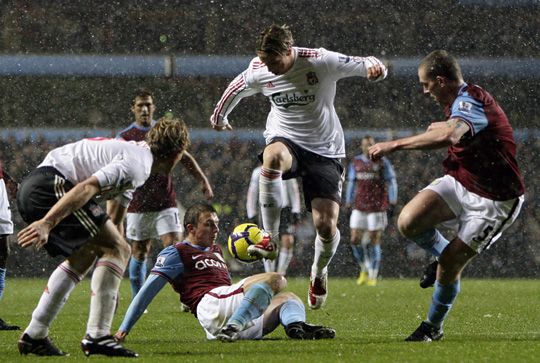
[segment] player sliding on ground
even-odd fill
[[[158,292],[169,282],[180,295],[183,303],[189,306],[192,313],[196,316],[204,330],[208,339],[218,339],[222,341],[234,341],[240,339],[259,339],[276,329],[279,324],[283,325],[288,336],[294,339],[333,339],[336,331],[327,327],[312,325],[305,322],[305,307],[297,296],[290,292],[281,292],[286,286],[286,279],[278,273],[266,273],[254,275],[232,284],[228,268],[222,255],[221,248],[215,243],[219,230],[217,213],[212,206],[205,204],[197,204],[187,209],[184,219],[185,230],[188,234],[185,241],[177,243],[162,250],[150,275],[139,292],[131,303],[124,319],[115,337],[118,341],[122,342]]]

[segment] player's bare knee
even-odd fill
[[[418,234],[418,232],[416,229],[410,214],[408,213],[404,210],[398,217],[397,226],[400,233],[400,234],[406,238],[411,238]]]
[[[329,239],[333,237],[335,235],[336,231],[336,226],[333,222],[333,218],[320,217],[322,218],[318,218],[315,222],[315,228],[319,236],[325,239]]]
[[[270,272],[269,274],[268,272],[268,278],[266,282],[268,283],[268,284],[276,294],[283,290],[287,287],[287,282],[286,278],[282,275],[278,273],[274,272]]]
[[[288,156],[288,149],[282,144],[278,143],[274,143],[267,146],[263,153],[263,166],[273,169],[280,170],[282,169],[282,166],[285,160]]]

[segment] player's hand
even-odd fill
[[[120,330],[119,330],[114,334],[114,338],[117,342],[122,343],[124,342],[128,334],[127,332]]]
[[[371,160],[378,160],[382,158],[383,156],[388,154],[394,151],[395,147],[393,142],[381,142],[371,146],[368,150],[368,153]]]
[[[43,219],[36,221],[20,231],[17,236],[18,238],[18,243],[21,247],[25,248],[33,246],[37,249],[40,249],[47,243],[49,234],[52,227],[51,223],[46,220]]]
[[[387,70],[385,66],[378,60],[373,57],[369,57],[364,61],[366,62],[367,70],[367,76],[368,80],[373,81],[379,80],[385,78],[386,74],[385,73]]]
[[[230,124],[226,124],[224,125],[212,125],[212,128],[217,131],[220,132],[222,131],[233,130],[232,126]]]
[[[213,198],[214,197],[214,193],[212,188],[208,181],[204,181],[202,187],[202,191],[206,199],[209,200]]]

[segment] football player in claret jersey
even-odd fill
[[[340,242],[340,233],[337,227],[344,171],[340,161],[345,155],[344,134],[333,104],[338,80],[347,77],[358,76],[367,77],[371,82],[385,79],[387,72],[386,68],[378,58],[349,56],[321,48],[315,49],[302,48],[293,46],[293,38],[288,26],[272,25],[259,34],[256,45],[257,56],[250,62],[249,67],[231,82],[217,104],[211,118],[212,127],[217,131],[232,130],[227,117],[242,98],[258,93],[265,95],[270,100],[271,110],[267,118],[265,133],[266,146],[260,156],[263,163],[259,184],[259,199],[264,229],[272,235],[273,240],[277,241],[279,233],[280,212],[283,201],[281,189],[283,179],[301,177],[307,211],[311,212],[316,231],[314,259],[311,270],[308,294],[308,306],[313,309],[319,309],[326,301],[328,266]]]
[[[128,207],[126,219],[126,238],[131,242],[132,252],[128,268],[132,291],[132,298],[136,295],[146,278],[146,260],[152,244],[152,240],[159,237],[164,246],[169,246],[175,241],[182,240],[182,228],[180,223],[175,191],[171,174],[166,172],[160,172],[151,174],[145,183],[133,192],[133,198]],[[117,137],[129,141],[143,141],[147,133],[156,123],[153,117],[156,108],[154,95],[149,91],[142,88],[136,91],[131,110],[134,116],[135,120],[130,126],[118,133]],[[180,161],[193,177],[201,183],[201,188],[206,198],[211,199],[214,194],[207,178],[192,155],[185,150]]]
[[[283,198],[279,230],[280,238],[280,243],[277,267],[275,260],[264,259],[263,261],[265,272],[277,272],[285,276],[288,268],[288,267],[293,256],[295,237],[294,233],[297,225],[301,219],[301,198],[297,178],[283,180],[283,189],[282,196]],[[259,182],[261,166],[259,166],[253,170],[248,189],[246,201],[246,206],[247,216],[250,221],[256,224],[261,225],[258,201],[259,190]]]
[[[431,123],[426,132],[414,136],[376,144],[369,148],[370,158],[377,159],[396,150],[448,148],[448,154],[443,163],[445,174],[418,193],[402,210],[398,219],[398,228],[404,236],[439,258],[436,273],[435,287],[426,320],[408,337],[406,341],[430,341],[442,339],[443,333],[443,323],[460,290],[460,278],[462,270],[472,258],[488,249],[517,218],[524,199],[524,183],[516,161],[516,146],[511,125],[503,110],[489,93],[475,84],[464,82],[458,61],[446,51],[439,50],[431,53],[422,60],[418,68],[418,76],[425,94],[431,97],[443,107],[448,121]],[[436,229],[439,223],[455,229],[455,236],[449,241]]]
[[[18,244],[23,247],[43,248],[52,256],[63,256],[67,259],[57,267],[50,277],[29,325],[19,339],[18,347],[21,354],[54,355],[66,355],[48,339],[50,326],[67,300],[72,290],[94,266],[91,282],[90,312],[85,336],[80,345],[85,355],[100,354],[111,356],[134,357],[138,355],[117,343],[109,333],[117,300],[118,289],[130,254],[130,247],[123,236],[123,219],[134,189],[142,185],[152,172],[170,172],[179,160],[189,144],[188,131],[183,121],[171,118],[163,118],[148,132],[145,143],[104,138],[86,139],[57,148],[48,153],[44,160],[21,184],[17,198],[18,209],[24,221],[31,224],[18,233]],[[107,199],[107,211],[103,210],[94,198]]]
[[[184,219],[184,226],[187,233],[186,239],[162,250],[150,275],[131,304],[115,337],[119,342],[124,340],[146,308],[160,290],[169,282],[200,323],[208,339],[218,339],[224,341],[233,341],[239,339],[258,339],[273,331],[281,324],[285,329],[286,334],[293,339],[334,339],[335,333],[334,329],[305,323],[305,308],[300,299],[291,292],[281,292],[286,286],[286,279],[278,273],[264,273],[251,276],[233,284],[220,246],[215,244],[219,230],[219,221],[215,208],[206,204],[196,204],[187,209]]]
[[[375,142],[373,137],[366,135],[361,140],[362,153],[354,157],[348,166],[347,177],[346,206],[353,209],[350,218],[351,240],[351,246],[353,257],[360,267],[360,272],[357,282],[358,286],[366,283],[370,286],[376,286],[379,268],[382,254],[380,246],[382,235],[388,223],[388,214],[392,215],[397,199],[397,186],[395,173],[391,162],[385,157],[375,161],[370,160],[368,150]]]
[[[13,225],[11,217],[11,211],[8,196],[14,196],[17,189],[17,184],[4,170],[2,161],[0,159],[0,300],[2,299],[4,292],[5,285],[6,267],[9,251],[8,238],[13,232]],[[0,318],[0,330],[20,330],[19,326],[9,324]]]

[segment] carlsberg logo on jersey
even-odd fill
[[[280,106],[286,108],[293,106],[300,106],[307,105],[315,101],[315,95],[303,94],[299,92],[289,93],[283,93],[279,92],[281,93],[276,93],[271,96],[272,101],[276,106]]]

